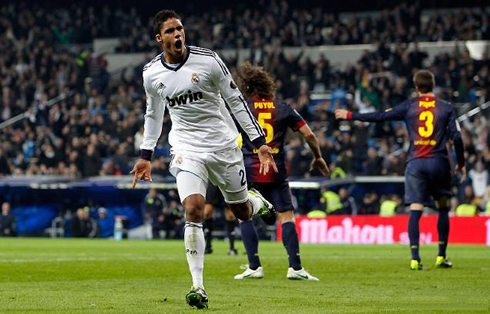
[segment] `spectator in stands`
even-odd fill
[[[488,184],[489,177],[488,170],[485,169],[482,162],[478,161],[475,166],[475,169],[471,169],[469,172],[469,178],[470,178],[472,182],[472,186],[474,191],[475,197],[481,200],[483,197],[485,193],[486,188]]]
[[[10,175],[11,173],[9,164],[7,159],[5,155],[4,154],[3,150],[0,146],[0,177],[4,175]]]
[[[71,224],[71,234],[73,238],[76,238],[85,237],[86,233],[87,225],[86,227],[87,222],[86,222],[84,210],[82,208],[78,208],[76,212],[76,216],[72,219]]]
[[[363,198],[358,214],[366,215],[367,214],[378,214],[379,212],[380,205],[379,201],[379,197],[377,193],[373,191],[366,193],[364,197]]]
[[[322,189],[322,195],[321,193],[320,203],[324,204],[325,211],[328,215],[335,214],[335,215],[339,214],[343,214],[343,204],[342,204],[340,196],[335,192],[327,188],[323,188],[325,189]]]
[[[89,145],[88,145],[86,154],[82,157],[82,163],[83,167],[82,174],[87,177],[90,176],[97,176],[101,167],[102,163],[102,161],[99,155],[96,151],[95,145],[91,144]]]
[[[342,207],[341,214],[346,215],[357,215],[357,206],[354,198],[350,195],[346,188],[340,188],[339,192],[340,200],[342,204]]]
[[[152,231],[153,239],[160,239],[160,231],[164,231],[164,222],[165,218],[163,210],[167,207],[167,202],[165,198],[162,194],[158,193],[156,189],[152,188],[147,195],[144,200],[142,206],[142,210],[146,221],[152,225]]]
[[[165,207],[163,210],[163,216],[162,221],[163,229],[165,232],[165,238],[183,238],[183,234],[184,222],[183,218],[184,216],[184,210],[180,203],[173,199],[170,203],[169,207]]]
[[[394,194],[394,195],[387,196],[383,196],[381,199],[381,203],[380,208],[379,215],[384,217],[388,217],[396,215],[398,213],[402,213],[404,212],[404,208],[402,205],[402,200],[398,195]]]
[[[490,216],[490,187],[489,185],[486,189],[486,191],[481,204],[480,206],[485,216]]]
[[[471,185],[466,185],[464,188],[464,192],[463,197],[460,201],[459,204],[456,209],[456,215],[459,216],[474,216],[477,214],[478,210],[478,202],[475,196],[473,189]]]
[[[364,174],[373,176],[377,175],[381,175],[382,165],[382,160],[378,155],[377,150],[372,147],[368,149],[368,157],[367,159],[363,164],[364,171],[363,169]]]
[[[71,231],[72,237],[77,238],[84,238],[88,237],[92,238],[96,237],[98,233],[97,222],[89,217],[89,207],[85,207],[83,208],[79,208],[76,212],[76,216],[72,219],[71,226]]]
[[[114,231],[114,217],[108,215],[107,211],[104,207],[100,207],[98,210],[98,218],[97,222],[99,227],[99,236],[103,238],[107,238],[113,235]]]
[[[7,237],[12,237],[16,235],[16,231],[15,218],[13,215],[10,210],[10,204],[7,202],[3,202],[1,208],[2,212],[0,218],[0,236]]]

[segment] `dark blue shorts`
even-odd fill
[[[417,158],[408,162],[405,173],[405,204],[408,205],[415,203],[419,203],[428,206],[432,206],[433,202],[445,196],[450,197],[453,195],[451,191],[451,170],[449,161],[447,159],[439,158]]]
[[[285,181],[281,183],[250,183],[250,187],[256,189],[269,201],[274,205],[276,211],[282,213],[290,210],[294,210],[292,203],[291,190],[290,192],[289,183]]]

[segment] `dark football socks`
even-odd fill
[[[226,235],[229,240],[230,251],[235,249],[234,245],[235,235],[234,229],[235,231],[235,221],[229,221],[227,219],[225,224],[226,226]]]
[[[295,226],[294,222],[287,222],[282,224],[282,238],[283,244],[286,249],[288,255],[289,263],[289,267],[291,267],[295,270],[299,270],[302,269],[299,252],[299,244],[298,235]]]
[[[211,248],[212,234],[214,226],[213,222],[213,218],[209,218],[204,220],[204,233],[206,244],[206,248]]]
[[[411,252],[412,256],[412,260],[416,260],[420,262],[419,249],[419,221],[423,211],[421,210],[410,210],[409,220],[408,225],[408,231],[410,243]]]
[[[446,259],[446,250],[448,242],[449,230],[450,230],[449,213],[449,208],[441,208],[443,209],[439,209],[439,215],[437,225],[438,232],[439,238],[439,252],[438,256],[442,256]]]
[[[248,256],[249,264],[249,269],[255,270],[261,266],[260,260],[258,254],[258,243],[259,241],[257,233],[252,220],[245,221],[240,224],[242,239]]]

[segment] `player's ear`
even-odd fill
[[[158,43],[162,43],[162,38],[160,34],[156,34],[155,38]]]

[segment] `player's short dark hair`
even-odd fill
[[[246,62],[238,69],[238,83],[240,90],[244,93],[246,97],[250,98],[252,95],[256,95],[261,98],[269,99],[273,99],[275,96],[276,87],[273,79],[269,73],[265,71],[262,67],[258,66],[253,66],[250,62]]]
[[[418,70],[414,75],[413,80],[415,85],[421,93],[428,93],[433,91],[435,84],[435,80],[434,76],[430,71],[426,70]]]
[[[169,19],[174,18],[180,20],[179,16],[175,11],[171,10],[160,10],[155,16],[153,20],[153,27],[155,35],[160,33],[163,23]]]

